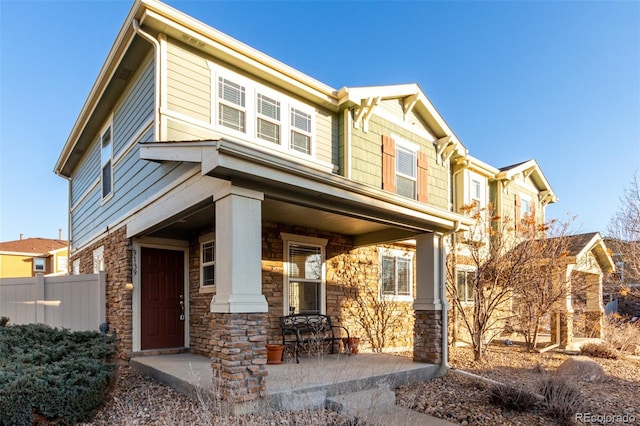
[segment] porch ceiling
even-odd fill
[[[352,236],[355,242],[362,244],[404,239],[410,236],[411,232],[372,221],[369,221],[281,201],[266,198],[262,204],[262,220],[297,226],[305,227]],[[212,202],[205,204],[199,204],[197,208],[186,211],[181,215],[172,218],[150,230],[146,235],[154,237],[176,239],[192,238],[213,228],[214,220],[214,204]]]

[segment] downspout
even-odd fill
[[[160,101],[161,92],[160,87],[161,51],[160,43],[148,33],[144,32],[141,28],[138,20],[133,18],[133,27],[136,33],[153,45],[154,49],[155,68],[154,72],[155,78],[155,105],[154,109],[155,113],[154,122],[154,136],[156,141],[161,140],[160,135],[160,113],[161,99]]]
[[[442,330],[441,353],[441,362],[437,374],[439,376],[446,374],[449,367],[448,364],[448,312],[449,306],[447,298],[446,285],[446,259],[444,242],[446,238],[460,231],[461,225],[459,221],[455,221],[453,230],[442,234],[439,243],[439,247],[441,255],[440,264],[440,280],[443,285],[441,285],[440,293],[442,308]]]
[[[72,270],[71,255],[72,230],[71,227],[71,219],[72,211],[71,213],[72,205],[72,178],[60,174],[58,175],[64,178],[68,181],[68,213],[67,222],[68,230],[67,235],[68,233],[67,254],[67,271],[66,275],[71,275]]]

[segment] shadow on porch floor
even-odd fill
[[[267,365],[268,374],[266,383],[267,397],[265,402],[273,409],[295,410],[309,408],[324,408],[327,404],[327,399],[336,396],[368,390],[382,389],[393,390],[400,385],[432,379],[438,373],[438,365],[414,362],[407,357],[384,354],[361,353],[353,356],[347,356],[342,354],[301,357],[300,363],[296,364],[294,360],[278,365]],[[194,397],[198,392],[211,390],[212,372],[209,358],[189,353],[135,357],[130,360],[131,366],[168,384],[180,392]]]

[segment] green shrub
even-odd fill
[[[587,343],[583,345],[580,349],[580,353],[587,356],[594,357],[609,359],[618,359],[618,352],[610,344],[602,342],[604,343]]]
[[[540,402],[537,396],[532,392],[520,386],[505,384],[498,384],[490,388],[490,401],[495,405],[505,408],[517,411],[525,411],[533,408]]]
[[[40,415],[49,420],[58,423],[70,424],[89,421],[102,402],[115,371],[115,364],[109,361],[116,352],[116,347],[113,338],[94,332],[72,332],[62,329],[53,328],[39,324],[0,327],[0,410],[3,414],[0,420],[0,425],[31,425],[34,419],[34,414]]]

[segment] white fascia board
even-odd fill
[[[499,169],[484,162],[470,155],[466,155],[464,158],[469,161],[468,168],[478,173],[490,178],[493,178],[500,173]]]
[[[225,170],[232,170],[242,174],[256,176],[271,181],[295,186],[318,193],[317,199],[321,199],[323,194],[351,203],[357,204],[375,210],[391,212],[399,218],[404,217],[427,222],[444,229],[454,229],[458,224],[467,227],[472,224],[472,220],[465,216],[433,207],[375,188],[349,180],[334,174],[323,173],[309,167],[274,157],[225,140],[218,143],[217,154],[209,161],[202,165],[202,174],[214,172],[218,168]],[[347,209],[339,211],[341,206],[333,205],[333,209],[345,214],[353,214]],[[403,221],[399,220],[398,225]]]

